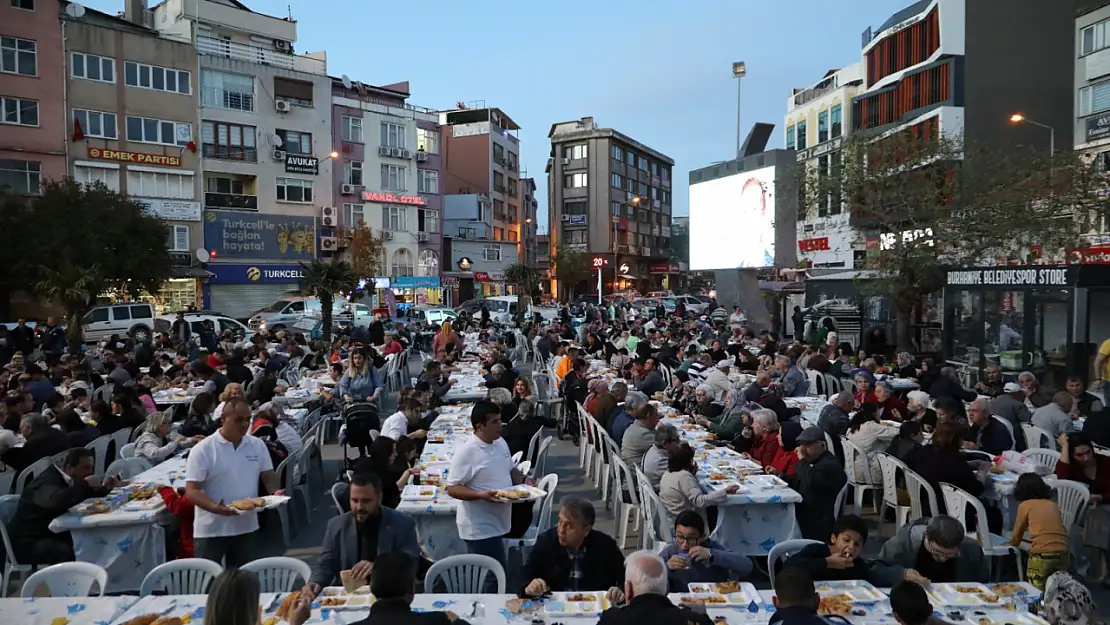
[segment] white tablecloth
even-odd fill
[[[106,625],[111,622],[137,599],[133,597],[118,596],[114,597],[37,598],[14,598],[0,599],[0,623],[26,625],[51,625],[55,618],[68,618],[68,625]]]

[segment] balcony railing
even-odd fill
[[[300,55],[295,55],[275,50],[272,46],[258,45],[248,45],[212,37],[198,36],[196,44],[198,52],[203,55],[220,56],[235,60],[322,75],[326,75],[326,63],[322,60]]]
[[[253,112],[255,108],[255,98],[254,93],[233,91],[215,87],[202,87],[201,91],[202,99],[202,106],[244,111]]]
[[[251,147],[221,145],[206,143],[202,145],[202,157],[223,160],[229,160],[253,163],[257,163],[257,148]]]
[[[205,192],[205,208],[253,211],[258,211],[258,198],[254,195],[250,195],[210,192]]]

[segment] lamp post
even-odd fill
[[[1049,131],[1050,143],[1050,156],[1054,156],[1055,147],[1055,143],[1054,139],[1055,135],[1055,131],[1053,127],[1027,118],[1022,113],[1015,113],[1010,116],[1010,121],[1015,124],[1022,123],[1026,123],[1046,129]]]
[[[740,117],[741,107],[741,80],[746,74],[746,66],[745,62],[741,61],[732,63],[732,73],[737,82],[737,122],[736,145],[736,158],[738,162],[741,157],[741,138],[742,134]]]
[[[531,228],[532,221],[531,217],[526,217],[525,222],[524,244],[525,248],[525,261],[526,265],[531,266],[532,264],[533,240],[532,233],[532,226]]]

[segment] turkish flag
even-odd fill
[[[76,117],[73,121],[73,127],[72,140],[73,142],[80,141],[84,139],[84,134],[79,120]]]

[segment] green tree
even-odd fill
[[[347,261],[356,278],[370,278],[383,275],[386,266],[385,259],[385,249],[383,241],[380,236],[375,236],[370,227],[364,224],[359,226],[344,228],[338,235],[347,242],[346,250],[340,254],[340,258]]]
[[[575,284],[585,276],[589,269],[589,258],[587,254],[562,248],[558,250],[555,257],[553,270],[560,287],[560,297],[562,301],[568,302],[573,300]]]
[[[327,345],[331,344],[333,307],[335,294],[353,289],[357,280],[356,276],[348,262],[334,259],[330,260],[314,259],[308,262],[301,262],[302,276],[301,282],[302,292],[319,298],[322,312],[323,330],[323,340]]]
[[[972,144],[959,135],[926,134],[921,125],[887,137],[861,136],[851,137],[825,174],[808,164],[800,164],[804,204],[798,210],[807,210],[810,217],[840,209],[846,210],[854,227],[880,239],[880,249],[870,255],[865,265],[875,276],[859,284],[866,295],[889,295],[896,320],[897,345],[900,350],[914,350],[910,321],[924,296],[941,288],[944,269],[1031,260],[1037,249],[1046,250],[1043,257],[1064,259],[1081,244],[1081,234],[1089,229],[1094,215],[1105,214],[1105,178],[1071,153],[1049,154],[1045,151],[1019,146],[998,147]]]
[[[105,288],[105,282],[101,270],[97,265],[87,267],[66,262],[54,268],[44,268],[40,273],[41,277],[32,287],[33,292],[42,297],[61,304],[65,312],[65,325],[70,354],[78,354],[83,343],[83,317],[95,301],[96,296]]]
[[[517,306],[516,323],[521,324],[527,311],[528,304],[533,294],[538,288],[540,277],[536,269],[521,262],[516,262],[505,268],[504,272],[505,280],[517,286]]]

